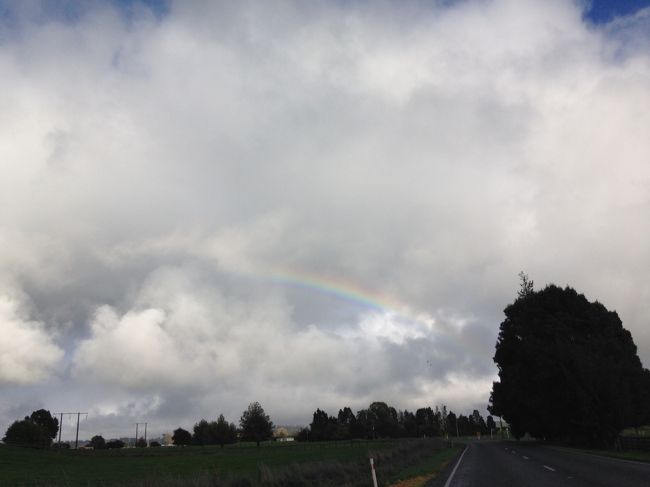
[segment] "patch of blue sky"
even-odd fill
[[[33,22],[59,22],[69,24],[73,24],[81,20],[88,11],[107,4],[112,4],[129,20],[135,18],[144,10],[150,11],[156,18],[161,18],[169,13],[170,5],[170,0],[110,0],[106,1],[98,0],[93,1],[81,0],[44,0],[24,3],[19,0],[0,0],[0,21],[6,27],[17,26],[23,20],[27,19]]]
[[[618,17],[630,16],[642,9],[650,7],[650,0],[588,0],[587,7],[585,10],[585,19],[595,24],[604,24],[609,22]]]

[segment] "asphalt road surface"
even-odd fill
[[[451,463],[446,472],[430,485],[434,487],[598,487],[650,487],[650,464],[620,460],[561,450],[530,443],[520,442],[477,441],[469,444],[459,459]]]

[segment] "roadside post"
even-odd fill
[[[371,471],[372,475],[373,483],[374,487],[378,487],[376,476],[376,474],[374,464],[374,459],[372,458],[370,458]]]

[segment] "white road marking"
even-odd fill
[[[544,465],[543,466],[544,468],[549,470],[555,472],[555,469],[551,467]]]
[[[524,458],[522,459],[529,460],[529,457],[525,456],[521,456]]]
[[[454,476],[463,458],[463,457],[468,449],[468,447],[466,447],[455,466],[445,484],[444,483],[444,487],[449,487]]]

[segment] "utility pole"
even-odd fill
[[[75,440],[75,449],[79,448],[78,447],[78,443],[79,429],[80,417],[82,414],[86,416],[86,418],[88,413],[84,412],[59,412],[53,414],[60,415],[61,419],[59,426],[59,445],[61,442],[61,437],[63,418],[64,415],[77,415],[76,437]]]
[[[64,413],[55,413],[55,415],[58,414],[60,415],[59,430],[59,434],[58,443],[60,446],[61,442],[61,435],[62,431],[63,417]]]
[[[136,435],[134,444],[134,448],[137,444],[138,438],[138,430],[140,425],[144,425],[145,427],[145,435],[144,439],[146,444],[147,427],[148,423],[144,422],[140,422],[142,423],[135,423],[136,427]]]
[[[79,448],[78,447],[79,428],[80,419],[80,415],[83,414],[87,417],[87,413],[83,413],[79,412],[77,414],[77,425],[76,430],[75,449]]]

